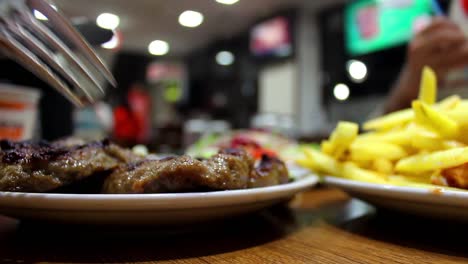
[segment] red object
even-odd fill
[[[131,113],[129,109],[123,106],[119,106],[114,109],[114,137],[120,140],[124,140],[133,141],[136,139],[137,133],[138,128],[136,122]]]
[[[114,110],[114,137],[119,140],[123,140],[135,143],[146,143],[150,139],[151,131],[151,122],[150,118],[151,106],[151,100],[148,93],[137,85],[134,85],[127,94],[127,100],[128,104],[116,107]]]
[[[247,147],[247,146],[255,148],[261,148],[260,144],[251,139],[243,137],[236,137],[232,139],[231,143],[231,147],[235,148],[238,147]]]
[[[465,15],[468,15],[468,0],[459,0],[461,1],[461,5],[464,11]]]
[[[136,138],[137,142],[143,143],[147,142],[150,138],[151,134],[151,122],[150,118],[151,110],[151,102],[150,95],[144,90],[136,86],[129,91],[127,96],[129,105],[136,123],[136,126],[138,129],[136,133]]]
[[[251,151],[251,155],[257,160],[262,158],[262,156],[267,156],[271,158],[275,158],[277,157],[277,153],[274,151],[269,149],[261,148],[262,149],[258,149]]]
[[[236,148],[242,148],[244,149],[252,155],[256,160],[261,159],[263,155],[265,155],[271,158],[273,158],[277,157],[277,153],[274,151],[263,147],[255,141],[251,139],[244,137],[238,136],[240,137],[236,137],[231,140],[231,147]]]

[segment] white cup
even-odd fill
[[[38,104],[40,97],[40,91],[32,88],[7,84],[0,84],[0,139],[21,140],[25,140],[33,138],[38,118]]]

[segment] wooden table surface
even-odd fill
[[[0,218],[0,263],[9,263],[51,262],[56,263],[110,263],[137,262],[160,263],[468,263],[468,238],[466,224],[439,221],[405,215],[392,212],[377,210],[364,203],[349,197],[339,190],[322,187],[299,195],[289,205],[281,205],[253,214],[220,222],[185,227],[177,229],[161,229],[157,227],[89,227],[25,223],[6,218]]]

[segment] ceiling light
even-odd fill
[[[167,54],[169,50],[169,45],[167,42],[160,40],[155,40],[151,42],[148,47],[148,50],[150,54],[159,56]]]
[[[217,63],[220,65],[227,66],[233,64],[235,58],[232,52],[228,51],[221,51],[217,53],[215,58]]]
[[[216,0],[216,2],[227,5],[231,5],[236,3],[240,0]]]
[[[102,44],[101,45],[102,48],[107,49],[112,49],[116,48],[119,44],[119,39],[115,31],[111,39],[108,41]]]
[[[45,21],[49,19],[39,11],[38,10],[34,10],[33,12],[35,17],[40,20],[41,20]],[[57,7],[55,5],[51,5],[51,7],[56,10],[57,10]]]
[[[99,27],[106,29],[115,30],[118,26],[120,22],[120,18],[117,15],[109,13],[102,13],[97,17],[96,22]]]
[[[200,25],[203,21],[203,16],[200,12],[189,10],[187,10],[180,14],[178,20],[181,25],[187,27],[196,27]]]
[[[347,64],[347,68],[349,76],[350,76],[353,81],[360,82],[364,81],[367,76],[367,69],[366,65],[362,62],[357,60],[350,60]]]
[[[338,84],[336,84],[333,90],[333,95],[334,93],[335,98],[341,101],[348,99],[350,92],[349,88],[346,84],[340,83]]]

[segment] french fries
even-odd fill
[[[335,130],[331,135],[329,141],[322,142],[322,146],[321,147],[323,152],[332,156],[338,159],[343,155],[345,151],[350,145],[358,135],[358,129],[359,131],[358,125],[350,122],[339,122]]]
[[[447,110],[451,110],[460,105],[461,100],[460,96],[456,95],[452,95],[440,101],[437,105],[439,108],[439,109],[447,111]],[[464,106],[467,107],[466,109],[468,110],[468,105]]]
[[[435,103],[437,96],[437,83],[436,76],[433,70],[427,66],[423,68],[423,73],[422,73],[420,90],[419,95],[419,99],[420,101],[431,105]]]
[[[381,158],[383,159],[394,160],[400,159],[408,155],[407,154],[406,151],[401,147],[395,144],[383,142],[374,141],[366,142],[359,141],[352,144],[349,148],[350,153],[352,161],[365,160],[370,161]]]
[[[411,108],[398,111],[368,121],[363,124],[364,133],[358,135],[358,124],[347,122],[339,122],[329,139],[322,141],[320,150],[304,149],[304,158],[297,162],[321,174],[336,176],[354,180],[402,186],[423,187],[430,187],[435,185],[448,185],[443,179],[442,171],[468,163],[468,100],[462,100],[458,95],[454,95],[437,102],[437,81],[434,71],[428,67],[424,67],[422,75],[419,96],[412,104]]]
[[[453,138],[457,136],[459,132],[459,125],[454,121],[448,117],[444,114],[436,110],[423,102],[418,101],[414,101],[412,105],[415,114],[414,119],[415,119],[415,123],[425,127],[430,130],[434,131],[444,137]]]
[[[373,169],[374,170],[379,173],[386,175],[390,175],[392,174],[394,169],[394,165],[390,160],[382,158],[376,158],[376,159],[372,161],[372,165]]]
[[[366,130],[373,130],[382,131],[389,130],[396,127],[401,126],[406,124],[412,120],[414,116],[414,112],[410,109],[405,109],[403,110],[397,111],[381,117],[368,121],[363,124],[363,128]]]
[[[456,148],[442,151],[438,151],[430,153],[425,153],[404,158],[398,161],[395,167],[396,170],[400,172],[406,172],[415,173],[427,171],[434,171],[440,169],[445,169],[458,166],[468,162],[468,147],[461,148]]]
[[[344,177],[347,178],[360,181],[363,181],[375,183],[387,183],[387,181],[384,175],[369,170],[363,169],[359,167],[355,164],[351,162],[345,162],[342,169]]]
[[[328,155],[312,149],[305,149],[304,151],[306,156],[308,159],[309,163],[307,167],[314,169],[321,173],[332,175],[340,175],[341,173],[341,166],[338,161],[337,161],[332,157]]]

